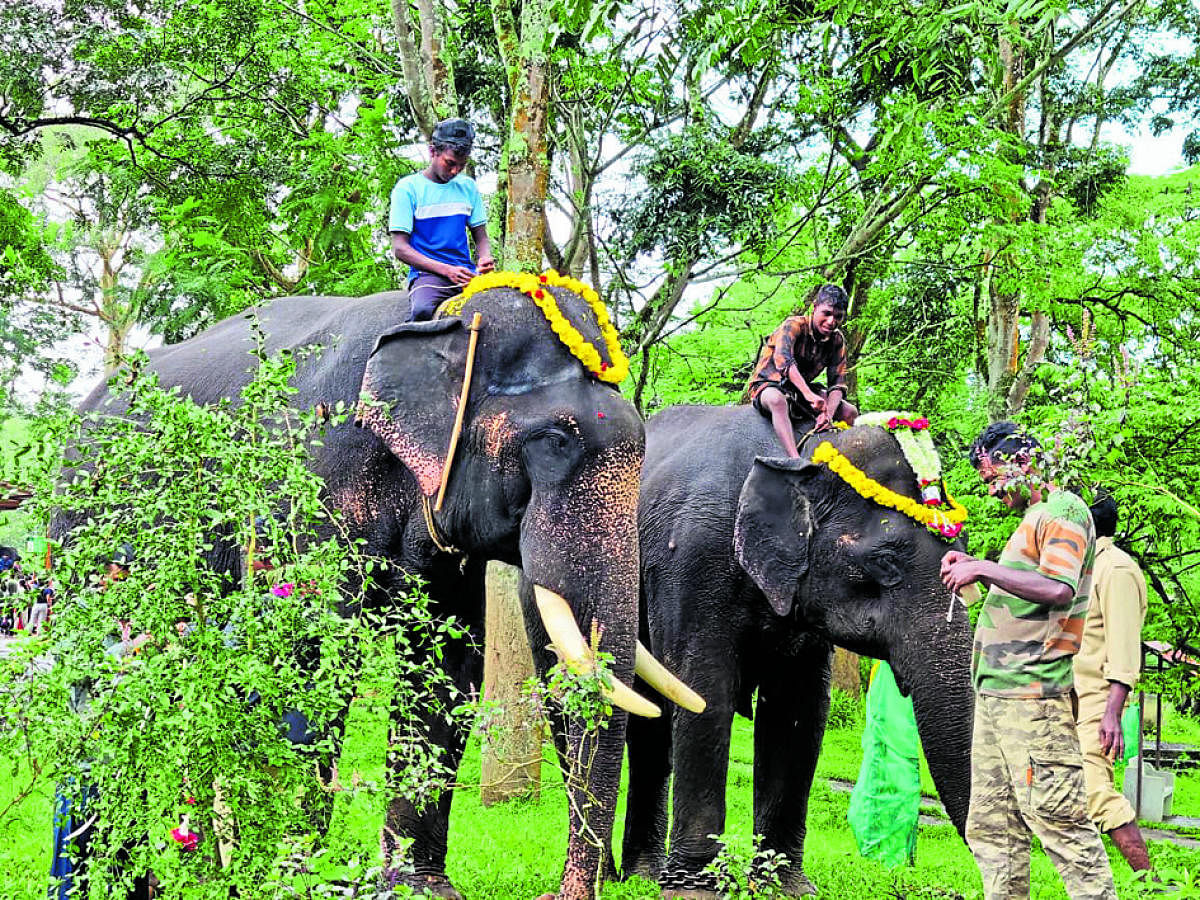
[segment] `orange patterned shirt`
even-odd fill
[[[1067,607],[1053,607],[1022,599],[996,586],[990,588],[979,615],[974,638],[972,671],[976,692],[986,695],[1026,699],[1052,697],[1068,692],[1073,685],[1072,658],[1080,649],[1090,591],[1095,551],[1095,530],[1087,505],[1076,495],[1066,491],[1054,491],[1043,501],[1031,506],[1007,543],[998,561],[1001,566],[1035,572],[1071,587],[1075,594]]]
[[[840,330],[834,332],[827,340],[821,341],[814,336],[809,316],[792,316],[785,319],[766,341],[750,381],[750,394],[753,398],[767,385],[790,384],[786,373],[794,365],[811,388],[815,379],[826,378],[825,388],[839,387],[845,395],[847,359],[844,335]]]

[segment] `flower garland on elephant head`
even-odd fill
[[[883,506],[894,509],[925,526],[931,531],[948,541],[957,538],[967,517],[967,510],[952,497],[941,482],[941,462],[928,431],[929,419],[902,412],[866,413],[856,418],[856,426],[880,426],[892,433],[917,477],[922,494],[922,503],[890,490],[867,476],[827,441],[818,446],[812,457],[814,463],[825,464],[863,497]]]
[[[629,363],[620,346],[618,335],[604,305],[596,291],[579,280],[549,270],[540,275],[502,271],[476,276],[465,287],[461,295],[443,304],[438,311],[443,314],[460,314],[464,304],[474,295],[487,290],[505,287],[514,288],[529,297],[542,312],[554,333],[567,348],[597,379],[613,384],[622,382],[629,375]],[[610,361],[603,361],[596,347],[584,337],[562,312],[549,287],[565,288],[582,297],[594,314]]]

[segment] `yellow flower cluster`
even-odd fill
[[[461,316],[463,308],[466,302],[466,298],[461,294],[444,301],[438,306],[435,318],[440,318],[443,316]]]
[[[477,276],[468,283],[461,296],[463,304],[474,294],[487,290],[504,287],[515,288],[530,297],[543,313],[557,337],[583,365],[598,379],[617,385],[626,378],[629,372],[629,363],[620,346],[618,335],[598,294],[583,282],[548,271],[540,275],[529,273],[495,272]],[[602,361],[598,350],[582,336],[561,311],[549,287],[561,287],[580,295],[587,303],[595,315],[611,363]]]
[[[863,497],[881,505],[898,511],[946,538],[956,537],[968,515],[968,511],[946,492],[946,497],[950,511],[929,508],[914,500],[890,490],[868,476],[854,465],[829,442],[825,441],[818,446],[813,455],[813,462],[826,465]]]

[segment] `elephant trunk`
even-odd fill
[[[625,696],[618,684],[632,685],[635,666],[639,575],[636,512],[641,462],[640,448],[616,446],[587,461],[570,490],[534,491],[521,525],[521,549],[523,579],[531,584],[542,625],[557,616],[573,618],[578,631],[560,636],[547,629],[559,657],[578,672],[589,664],[593,634],[599,635],[598,650],[611,655],[614,712],[606,727],[588,731],[578,719],[568,720],[559,744],[563,751],[569,806],[570,828],[566,865],[558,897],[585,900],[598,896],[601,867],[609,847],[619,784],[627,715],[620,706],[630,706],[643,714],[657,714],[658,706],[642,698]],[[542,640],[540,627],[532,627],[535,643]],[[534,646],[535,658],[543,655],[544,645]]]
[[[974,694],[970,678],[971,632],[965,611],[957,605],[950,623],[945,622],[945,610],[949,603],[949,595],[939,586],[931,594],[929,603],[900,629],[890,648],[891,662],[901,688],[911,694],[921,743],[942,803],[960,835],[964,835],[970,797],[971,747],[973,720]]]

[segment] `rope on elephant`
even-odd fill
[[[427,496],[422,495],[421,502],[425,522],[429,536],[439,551],[455,556],[460,557],[460,570],[464,570],[469,556],[449,543],[440,532],[433,517],[433,509],[430,500]]]
[[[457,410],[445,459],[435,506],[436,511],[441,511],[457,446],[461,433],[470,387],[477,344],[482,318],[481,313],[475,312],[469,327],[470,336],[466,359],[462,386]]]

